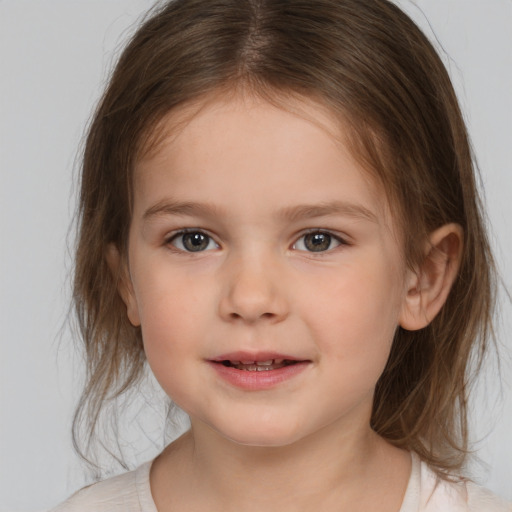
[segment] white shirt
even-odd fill
[[[512,512],[512,505],[494,495],[489,491],[471,482],[460,480],[456,482],[449,482],[442,480],[413,453],[411,475],[401,508],[398,512]],[[135,470],[97,483],[82,489],[50,512],[158,512],[151,494],[149,475],[152,461],[149,461]]]

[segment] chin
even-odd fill
[[[307,434],[297,432],[295,428],[287,428],[283,425],[267,425],[255,424],[254,422],[246,428],[239,428],[219,429],[214,427],[216,431],[229,441],[239,445],[251,447],[272,448],[282,447],[290,445],[298,441]]]

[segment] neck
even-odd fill
[[[329,427],[288,446],[272,447],[244,446],[225,439],[206,425],[192,423],[192,430],[167,448],[154,464],[151,477],[153,493],[159,511],[180,510],[180,495],[187,510],[196,510],[190,503],[191,496],[185,497],[186,489],[194,489],[195,496],[206,504],[208,510],[281,511],[294,510],[355,510],[374,492],[380,480],[389,493],[394,482],[383,481],[390,472],[382,469],[383,463],[387,466],[401,460],[406,466],[402,470],[403,477],[399,483],[398,496],[392,500],[394,504],[390,510],[398,510],[408,478],[409,468],[408,455],[387,444],[370,429],[349,431]]]

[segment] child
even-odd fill
[[[190,417],[191,429],[139,469],[85,488],[58,507],[57,511],[300,511],[511,511],[508,504],[460,476],[467,453],[467,391],[470,356],[484,353],[490,335],[495,275],[476,188],[467,134],[448,75],[428,40],[397,7],[385,0],[175,0],[164,5],[143,24],[123,53],[90,128],[84,155],[75,282],[75,300],[88,360],[89,378],[77,416],[89,411],[92,431],[104,399],[134,386],[147,363],[164,390]]]

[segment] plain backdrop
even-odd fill
[[[135,22],[153,2],[149,0],[0,0],[0,334],[0,512],[44,510],[60,501],[84,483],[83,469],[72,450],[70,435],[71,413],[80,387],[81,361],[74,354],[70,332],[65,322],[68,309],[71,260],[68,250],[73,238],[68,233],[74,206],[77,149],[85,126],[121,45],[133,30]],[[498,262],[506,287],[512,288],[512,198],[512,4],[511,0],[403,0],[399,2],[414,17],[441,50],[457,88],[481,168]],[[473,405],[473,422],[477,453],[484,463],[472,466],[474,477],[497,493],[512,500],[512,465],[511,314],[511,301],[501,294],[502,311],[498,337],[502,350],[502,382],[500,386],[495,362],[490,361]],[[149,446],[133,462],[154,456],[157,448]]]

